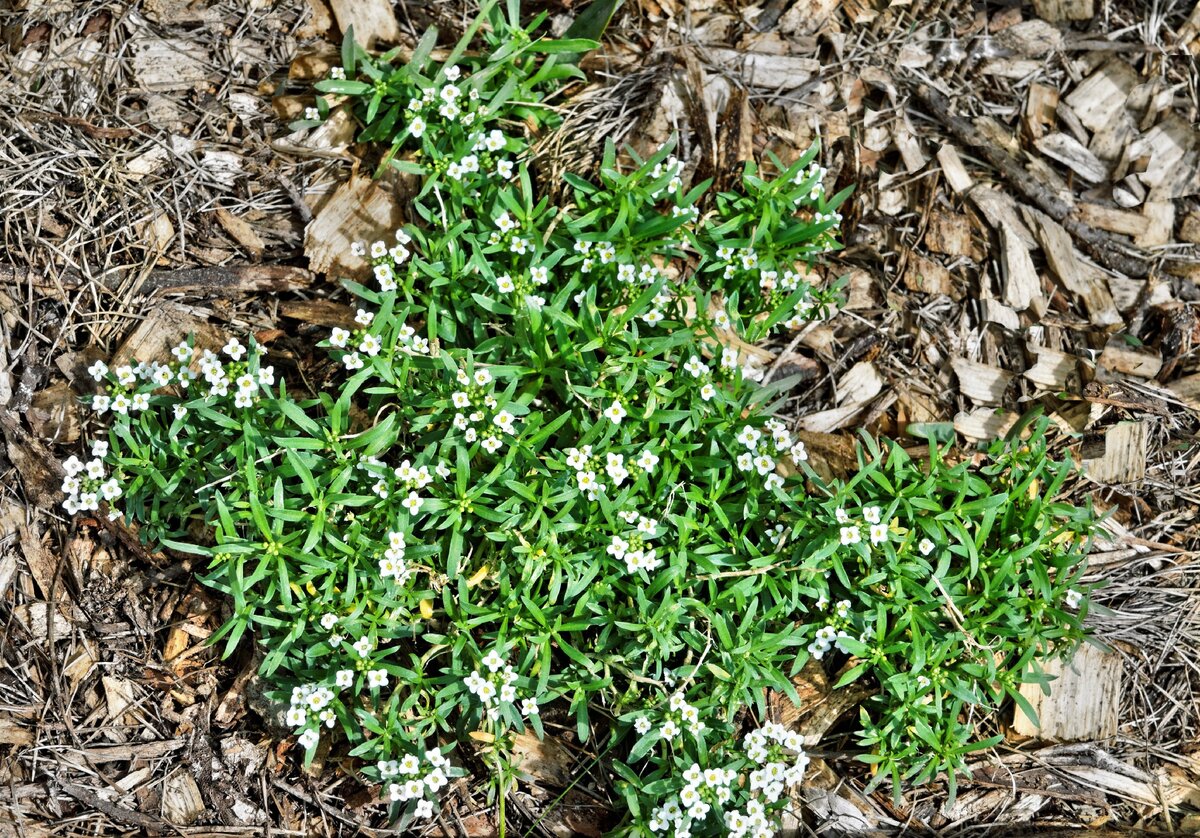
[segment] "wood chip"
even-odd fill
[[[951,188],[955,193],[962,194],[970,190],[974,182],[966,170],[955,148],[948,144],[943,144],[937,153],[937,158],[941,167],[942,172]]]
[[[1089,183],[1098,183],[1107,179],[1109,174],[1107,166],[1076,139],[1065,133],[1057,132],[1047,135],[1035,141],[1034,145],[1043,154],[1063,164]]]
[[[48,604],[43,602],[17,604],[12,610],[17,619],[36,641],[45,642],[49,639],[47,618],[48,612]],[[53,630],[55,643],[70,639],[73,628],[67,607],[61,604],[53,610]]]
[[[1044,136],[1046,128],[1052,128],[1056,122],[1056,111],[1059,101],[1059,93],[1056,88],[1038,83],[1031,83],[1028,89],[1023,120],[1026,130],[1035,141]]]
[[[1179,379],[1168,384],[1167,388],[1182,402],[1193,410],[1200,411],[1200,372]],[[4,587],[0,585],[0,592]]]
[[[1045,347],[1029,347],[1037,356],[1037,363],[1022,374],[1042,390],[1061,391],[1067,388],[1068,382],[1076,371],[1077,358],[1067,353]]]
[[[1195,244],[1200,244],[1200,211],[1193,211],[1184,217],[1180,227],[1179,236],[1180,240]]]
[[[401,32],[392,3],[387,0],[330,0],[329,4],[340,30],[344,33],[353,27],[356,42],[371,51],[379,41],[393,45],[401,40]]]
[[[1041,282],[1029,252],[1016,233],[1006,225],[1002,225],[1000,229],[1001,249],[1001,263],[1003,282],[1003,301],[1019,312],[1030,308],[1041,296]]]
[[[1118,209],[1095,203],[1079,202],[1076,206],[1076,213],[1081,221],[1093,227],[1111,232],[1129,236],[1138,236],[1144,233],[1149,225],[1148,219],[1140,213]]]
[[[1037,713],[1037,724],[1018,707],[1015,713],[1013,728],[1019,735],[1060,742],[1106,740],[1117,734],[1123,662],[1120,654],[1101,650],[1084,642],[1068,664],[1056,659],[1044,664],[1046,674],[1053,679],[1049,695],[1045,695],[1038,684],[1021,684],[1020,691]]]
[[[1197,133],[1194,127],[1176,114],[1170,114],[1149,131],[1129,145],[1126,155],[1129,160],[1145,160],[1145,167],[1136,177],[1150,188],[1150,200],[1165,201],[1193,194],[1200,189],[1200,179],[1197,175]]]
[[[210,79],[211,58],[204,47],[195,40],[146,38],[134,42],[133,71],[140,88],[147,91],[157,92],[187,90],[202,84],[207,85]],[[217,78],[214,71],[211,77]]]
[[[707,51],[710,58],[727,70],[738,73],[746,84],[752,87],[770,89],[775,92],[797,88],[817,75],[822,70],[818,59],[720,48],[712,48]]]
[[[1004,436],[1016,423],[1018,416],[1012,412],[998,411],[986,408],[978,408],[968,412],[961,412],[954,417],[954,429],[969,441],[976,442],[993,440]]]
[[[382,240],[393,243],[395,231],[403,222],[398,202],[393,194],[367,177],[353,175],[347,182],[341,185],[306,228],[304,246],[311,270],[317,273],[327,273],[350,276],[360,276],[369,270],[369,262],[365,256],[355,256],[350,251],[352,242]]]
[[[195,335],[195,345],[198,350],[206,348],[216,350],[224,344],[226,337],[224,332],[196,315],[191,309],[175,303],[160,303],[152,308],[137,328],[116,351],[111,362],[113,366],[140,361],[144,362],[159,361],[167,357],[170,349],[190,335]]]
[[[979,262],[984,256],[984,250],[976,239],[973,225],[965,214],[949,212],[934,208],[929,215],[929,223],[926,231],[925,240],[926,247],[932,252],[951,256],[964,256]]]
[[[1020,318],[1014,309],[991,297],[983,297],[981,301],[981,312],[983,321],[987,323],[994,323],[1014,331],[1020,329]]]
[[[1050,22],[1090,20],[1095,14],[1094,0],[1033,0],[1034,12],[1038,17]]]
[[[1136,350],[1113,340],[1105,347],[1097,362],[1098,371],[1111,376],[1112,374],[1127,375],[1142,378],[1154,378],[1162,368],[1162,358],[1154,352]]]
[[[514,763],[518,770],[529,777],[545,784],[559,788],[567,788],[572,778],[575,761],[571,751],[553,737],[541,740],[526,731],[513,736],[512,752]]]
[[[921,293],[950,296],[959,299],[963,296],[957,292],[949,271],[937,260],[925,257],[916,251],[910,251],[903,277],[904,284],[909,290]]]
[[[206,806],[196,781],[186,768],[181,768],[169,776],[164,782],[162,796],[162,817],[172,824],[186,826],[195,822],[206,811]]]
[[[1171,201],[1147,201],[1142,207],[1142,212],[1147,221],[1146,229],[1134,238],[1134,244],[1139,247],[1148,248],[1166,245],[1170,243],[1173,236],[1175,213],[1175,203]]]
[[[1019,55],[1034,58],[1040,58],[1059,51],[1063,47],[1064,38],[1061,29],[1042,19],[1032,18],[1007,27],[999,32],[996,39],[1001,46]],[[1030,87],[1040,86],[1035,83]]]
[[[1013,377],[1013,373],[985,364],[961,358],[952,359],[951,364],[959,380],[959,386],[962,393],[977,404],[986,405],[997,405],[1002,402],[1007,388]]]
[[[1093,265],[1084,262],[1075,249],[1071,237],[1063,227],[1045,214],[1031,210],[1027,216],[1034,226],[1051,270],[1062,282],[1070,292],[1079,296],[1083,301],[1092,324],[1106,329],[1124,322],[1116,306],[1107,284],[1104,273]]]
[[[854,403],[864,403],[875,397],[882,389],[884,380],[875,365],[869,362],[863,361],[855,364],[837,383],[835,389],[835,398],[837,403],[849,402]]]
[[[1140,421],[1119,423],[1107,429],[1105,436],[1105,449],[1102,457],[1083,460],[1084,472],[1088,478],[1105,485],[1134,483],[1144,479],[1146,468],[1147,441],[1146,424]]]
[[[223,208],[217,208],[216,213],[217,219],[221,226],[243,247],[252,255],[256,257],[261,257],[265,250],[265,244],[262,239],[255,231],[250,223]]]
[[[1128,96],[1139,80],[1137,72],[1125,62],[1119,59],[1112,59],[1104,64],[1078,85],[1063,99],[1078,118],[1081,124],[1091,131],[1102,131],[1117,121],[1124,110]]]

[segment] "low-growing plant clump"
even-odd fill
[[[265,654],[260,673],[276,690],[307,761],[322,747],[346,747],[405,823],[434,814],[439,796],[465,769],[452,748],[464,742],[492,767],[498,805],[514,778],[507,745],[551,712],[596,746],[628,805],[624,834],[770,835],[809,763],[802,737],[767,717],[768,689],[800,701],[792,678],[813,658],[836,674],[837,687],[863,680],[874,695],[862,706],[856,755],[895,786],[963,772],[967,755],[984,746],[971,722],[1042,677],[1039,662],[1071,651],[1084,637],[1079,579],[1093,512],[1055,500],[1071,467],[1048,456],[1044,421],[991,447],[976,466],[931,443],[928,463],[864,438],[856,475],[826,483],[808,466],[806,448],[774,411],[790,382],[772,381],[745,346],[835,312],[838,290],[812,283],[811,264],[835,245],[841,195],[827,197],[815,149],[790,164],[747,165],[739,192],[710,195],[707,182],[685,188],[683,164],[665,147],[645,161],[608,149],[597,181],[570,177],[571,205],[554,206],[533,187],[525,138],[510,109],[536,107],[535,91],[574,69],[532,56],[582,48],[539,41],[490,4],[478,23],[488,54],[468,58],[461,43],[443,65],[430,61],[431,35],[399,69],[352,46],[324,90],[343,95],[392,163],[422,177],[416,222],[396,231],[395,240],[354,245],[371,264],[370,284],[344,283],[359,300],[354,328],[335,328],[322,345],[346,372],[334,391],[296,396],[253,340],[204,349],[185,341],[166,359],[90,370],[100,386],[89,404],[110,423],[87,460],[67,460],[66,509],[124,516],[151,543],[208,559],[203,582],[230,597],[232,616],[215,638],[230,653],[250,632]]]

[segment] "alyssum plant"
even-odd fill
[[[336,391],[293,396],[255,343],[203,348],[184,341],[168,359],[90,370],[100,386],[89,404],[110,423],[87,460],[67,459],[67,511],[99,511],[136,522],[149,542],[208,559],[205,583],[229,596],[233,615],[217,635],[230,652],[250,631],[265,653],[261,675],[276,688],[306,756],[343,741],[404,822],[431,816],[463,764],[446,756],[457,742],[493,766],[500,813],[515,771],[505,754],[514,732],[543,733],[542,712],[573,725],[580,740],[596,738],[629,809],[622,834],[769,835],[808,763],[802,737],[767,718],[767,689],[800,700],[790,678],[814,657],[838,674],[837,685],[868,680],[875,694],[861,710],[860,756],[896,785],[961,772],[976,742],[969,711],[995,708],[1040,674],[1039,662],[1071,651],[1083,637],[1079,580],[1092,513],[1055,500],[1071,466],[1048,457],[1043,423],[990,449],[982,467],[954,461],[935,445],[926,464],[867,440],[854,478],[826,485],[807,465],[805,448],[772,411],[787,382],[762,385],[763,370],[736,347],[833,312],[835,291],[810,284],[806,267],[832,246],[841,195],[826,198],[815,149],[769,176],[748,164],[739,193],[707,196],[707,183],[684,190],[682,165],[666,149],[622,168],[610,147],[597,183],[571,178],[572,206],[553,206],[534,189],[511,122],[463,125],[464,103],[507,101],[493,90],[524,89],[545,67],[500,43],[491,59],[401,68],[414,95],[377,136],[423,173],[420,221],[397,231],[395,241],[356,245],[372,264],[371,286],[345,283],[360,301],[354,329],[335,328],[324,345],[346,372]],[[375,119],[387,97],[343,86]]]

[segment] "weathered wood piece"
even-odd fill
[[[1103,651],[1085,642],[1068,664],[1056,659],[1045,666],[1047,674],[1055,678],[1046,696],[1037,684],[1023,684],[1019,690],[1038,714],[1037,724],[1018,707],[1015,714],[1013,729],[1020,735],[1061,742],[1102,740],[1115,736],[1118,728],[1118,711],[1121,694],[1122,658],[1118,653]]]

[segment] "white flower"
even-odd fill
[[[1074,610],[1078,609],[1083,600],[1083,596],[1082,593],[1074,589],[1069,589],[1066,593],[1064,599],[1064,603],[1068,609]]]
[[[388,675],[385,669],[375,669],[367,672],[367,684],[369,688],[386,687],[388,680]]]
[[[286,721],[289,726],[297,727],[302,726],[307,722],[307,712],[303,707],[297,706],[291,706],[286,714]]]
[[[368,636],[364,636],[358,640],[353,644],[353,648],[360,658],[365,658],[370,654],[374,647],[374,645]]]
[[[420,820],[427,819],[433,816],[434,812],[434,807],[433,802],[427,799],[422,799],[418,802],[414,812],[414,818]]]
[[[413,118],[409,125],[409,131],[411,135],[416,138],[421,138],[426,128],[426,124],[424,119],[418,115]]]
[[[87,370],[89,374],[95,381],[99,381],[108,373],[109,369],[107,365],[103,361],[97,360]]]
[[[619,400],[613,402],[610,406],[603,411],[605,417],[609,419],[615,424],[619,425],[623,418],[628,415],[627,412]]]
[[[223,351],[231,358],[235,361],[239,360],[245,354],[246,350],[244,346],[240,343],[236,337],[231,337],[227,344],[223,347]]]
[[[340,327],[335,327],[332,331],[329,340],[330,344],[334,347],[339,348],[344,348],[350,336],[350,332]]]
[[[338,622],[338,618],[336,614],[330,613],[326,613],[321,617],[320,622],[321,627],[327,631],[331,631]]]
[[[495,650],[491,650],[484,657],[481,662],[485,666],[492,672],[496,672],[505,666],[505,661]]]
[[[935,549],[935,545],[933,541],[928,538],[923,538],[919,543],[918,548],[922,555],[927,556]]]
[[[440,96],[444,102],[450,103],[456,101],[461,94],[460,88],[453,84],[447,84],[440,90]]]
[[[514,163],[508,159],[503,159],[496,162],[496,175],[501,178],[506,180],[512,177]]]
[[[402,500],[401,504],[408,510],[410,514],[416,514],[420,509],[423,503],[423,499],[414,491],[409,493],[407,497]]]
[[[840,528],[840,541],[842,545],[849,545],[859,543],[861,539],[861,534],[857,526],[845,526]]]
[[[887,524],[881,523],[876,524],[872,524],[870,528],[870,539],[872,544],[877,544],[885,542],[888,538],[888,528]]]
[[[526,716],[539,715],[539,706],[536,700],[532,698],[525,698],[521,704],[521,713]]]
[[[875,524],[880,523],[881,509],[877,506],[871,506],[863,509],[863,517],[868,523]]]
[[[130,400],[125,394],[121,393],[112,399],[111,404],[111,409],[115,412],[123,415],[127,413],[130,407]]]
[[[364,363],[357,352],[352,352],[343,357],[344,368],[351,371],[361,369],[364,365]]]
[[[347,688],[353,686],[354,676],[354,671],[347,669],[337,671],[335,678],[335,684],[340,688]]]
[[[490,372],[486,369],[477,369],[474,374],[474,381],[479,386],[485,386],[493,380]]]
[[[651,729],[652,725],[649,719],[644,716],[639,716],[634,721],[634,728],[638,734],[643,735]]]
[[[742,444],[747,448],[752,450],[756,448],[759,440],[761,437],[761,432],[750,426],[744,426],[736,437],[736,441]]]
[[[145,393],[137,393],[132,397],[131,408],[138,411],[143,411],[149,408],[149,395]]]
[[[451,82],[457,81],[461,74],[461,68],[456,65],[450,65],[444,69],[444,75],[447,80]]]
[[[305,112],[305,120],[320,120],[320,113],[318,107],[306,107]]]
[[[378,338],[372,334],[368,334],[363,337],[358,350],[370,356],[375,356],[380,352],[381,344]]]
[[[515,283],[509,275],[505,274],[496,278],[497,289],[500,293],[505,294],[511,293],[515,288]]]

